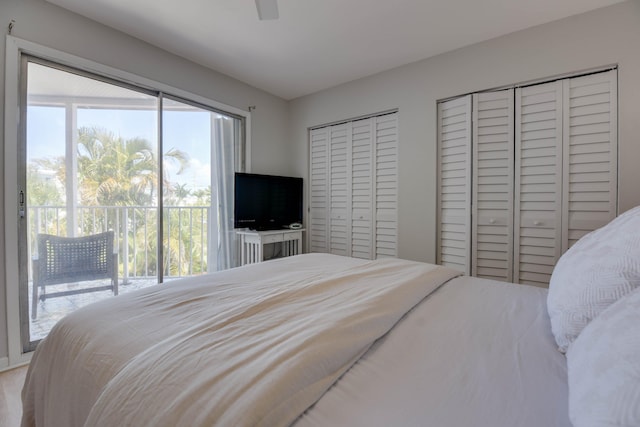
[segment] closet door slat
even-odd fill
[[[514,176],[514,90],[509,90],[481,93],[473,95],[473,172],[472,183],[473,187],[472,198],[472,275],[497,280],[511,282],[513,278],[513,198]]]
[[[310,130],[310,166],[309,177],[310,181],[309,190],[309,207],[310,205],[309,231],[308,235],[310,252],[328,252],[329,230],[329,128],[322,128]]]
[[[374,149],[373,138],[375,121],[369,118],[361,120],[354,121],[351,128],[352,134],[351,157],[351,184],[352,188],[351,209],[352,224],[351,229],[351,256],[356,258],[373,259],[373,238],[372,215],[374,195],[372,178]]]
[[[438,190],[437,253],[436,263],[459,270],[467,274],[471,274],[471,152],[472,129],[471,120],[472,96],[468,95],[463,97],[439,103],[438,108],[438,157],[437,186]]]
[[[515,175],[514,234],[514,282],[547,287],[554,266],[561,254],[562,222],[562,140],[563,124],[562,81],[559,81],[516,89]]]
[[[562,252],[566,251],[582,236],[606,224],[616,216],[617,206],[617,70],[611,70],[607,72],[564,80],[564,100],[566,107],[564,113],[563,205],[563,231]]]
[[[350,210],[351,204],[350,167],[351,123],[329,127],[329,184],[330,188],[329,199],[330,216],[329,221],[329,253],[346,256],[350,255]]]
[[[392,257],[398,256],[398,156],[398,112],[373,118],[374,124],[374,165],[375,189],[374,193],[375,215],[375,226],[374,230],[375,236],[375,258]]]

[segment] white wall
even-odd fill
[[[0,27],[4,33],[11,19],[16,21],[11,35],[150,79],[244,110],[251,105],[256,107],[251,116],[252,128],[252,168],[254,172],[289,174],[293,173],[293,163],[288,144],[288,109],[285,101],[226,76],[192,63],[97,23],[40,0],[0,0]],[[4,173],[0,173],[0,272],[0,370],[6,361],[7,351],[7,339],[5,291],[4,184]],[[5,40],[0,41],[0,142],[4,148],[4,106]],[[0,165],[4,165],[4,150],[0,154]]]
[[[620,213],[640,203],[640,43],[640,1],[634,0],[515,33],[411,64],[291,101],[291,136],[295,149],[297,174],[307,177],[308,153],[308,128],[336,121],[395,108],[399,108],[399,182],[399,257],[428,262],[435,262],[436,198],[436,106],[437,100],[467,93],[614,64],[619,65],[619,199]]]
[[[241,109],[254,105],[258,108],[252,113],[253,172],[307,176],[308,152],[307,128],[343,119],[398,108],[400,120],[400,206],[399,255],[404,258],[433,262],[435,258],[435,205],[436,101],[450,96],[613,64],[619,65],[619,100],[620,210],[624,211],[640,203],[640,169],[636,165],[640,159],[640,2],[635,0],[506,36],[412,64],[295,100],[289,103],[243,84],[233,79],[194,64],[94,22],[39,0],[0,0],[0,28],[5,29],[11,19],[17,21],[12,35],[177,87]],[[5,307],[4,227],[0,227],[0,363],[7,353]],[[0,140],[4,147],[4,88],[5,46],[3,40],[0,44]],[[4,183],[0,182],[0,223],[4,224]],[[4,153],[0,151],[0,164],[4,165]]]

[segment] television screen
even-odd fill
[[[302,223],[303,209],[303,178],[243,173],[235,173],[234,200],[234,228],[249,228],[255,230],[268,230],[286,228],[293,223]]]

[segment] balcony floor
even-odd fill
[[[47,299],[38,303],[37,312],[37,318],[34,320],[30,319],[30,332],[31,340],[34,341],[44,338],[55,324],[59,320],[76,309],[87,305],[113,296],[112,291],[106,290],[73,295],[58,297]],[[130,279],[129,284],[119,284],[119,295],[156,284],[157,282],[155,278],[149,279]],[[77,283],[56,286],[52,291],[62,291],[69,290],[79,287]],[[29,308],[31,307],[32,297],[32,285],[30,281],[29,286]],[[96,281],[95,286],[108,285],[108,281]],[[86,282],[82,284],[83,288],[87,286]]]

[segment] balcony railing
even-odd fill
[[[37,234],[44,233],[65,236],[79,236],[93,234],[113,229],[115,236],[115,248],[119,255],[119,274],[121,282],[126,284],[131,279],[150,279],[158,276],[158,245],[157,241],[158,211],[157,207],[129,206],[124,207],[106,206],[76,207],[71,215],[65,206],[33,206],[28,209],[29,227],[28,252],[30,257],[37,253]],[[164,206],[163,211],[163,260],[162,271],[165,278],[177,278],[206,272],[212,252],[208,245],[210,229],[210,208],[206,206]],[[69,228],[76,232],[69,233]]]

